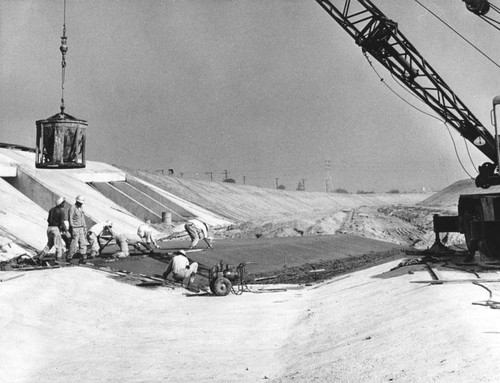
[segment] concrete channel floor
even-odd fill
[[[241,263],[248,263],[245,267],[245,274],[252,280],[257,277],[265,278],[271,275],[270,282],[292,282],[294,278],[282,278],[284,274],[302,274],[301,282],[313,281],[351,270],[347,265],[352,263],[355,267],[360,265],[355,261],[366,255],[369,259],[370,265],[373,265],[374,257],[380,260],[392,259],[394,254],[401,255],[402,247],[393,243],[381,241],[349,235],[335,235],[271,238],[239,239],[226,239],[216,240],[213,245],[214,249],[209,249],[203,241],[199,243],[197,250],[187,252],[188,258],[200,265],[200,278],[199,284],[206,285],[206,279],[209,269],[221,261],[224,265],[229,264],[237,266]],[[106,266],[116,270],[121,270],[155,276],[161,275],[172,256],[179,250],[186,250],[190,243],[187,239],[159,242],[161,248],[153,254],[144,254],[132,252],[132,257],[110,261],[107,257],[114,252],[115,248],[111,246],[103,251],[103,257],[92,261],[96,266]],[[337,265],[336,270],[325,270],[333,266]],[[343,261],[341,267],[334,263]],[[326,271],[315,272],[319,268]]]

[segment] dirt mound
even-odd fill
[[[469,194],[477,194],[500,193],[500,186],[493,186],[488,189],[480,189],[475,186],[474,180],[467,179],[458,181],[445,188],[426,199],[418,203],[418,205],[425,206],[437,206],[451,209],[456,212],[460,195]]]
[[[265,238],[295,236],[323,235],[338,234],[347,234],[385,241],[404,246],[411,247],[421,250],[429,248],[433,245],[435,238],[433,227],[433,214],[448,215],[456,214],[453,210],[437,207],[397,205],[389,205],[385,206],[365,206],[348,210],[333,212],[320,217],[300,217],[251,221],[232,225],[222,230],[217,231],[216,238]],[[463,235],[456,233],[449,233],[443,237],[447,245],[453,245],[462,248],[465,244]]]

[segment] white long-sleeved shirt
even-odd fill
[[[176,255],[172,260],[172,272],[175,274],[179,274],[181,271],[186,269],[189,265],[189,261],[185,256],[181,255]]]
[[[188,221],[188,224],[191,224],[195,226],[198,231],[202,234],[201,238],[207,238],[208,236],[208,229],[207,225],[203,222],[197,219],[193,219]]]

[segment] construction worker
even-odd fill
[[[65,218],[64,205],[65,207],[65,200],[63,197],[59,197],[56,202],[56,206],[52,207],[49,211],[47,222],[48,222],[47,237],[48,239],[47,244],[38,256],[40,263],[43,264],[44,258],[53,246],[55,248],[55,256],[57,261],[62,262],[65,245],[61,233],[66,232],[67,228]]]
[[[108,230],[111,236],[115,241],[117,246],[119,247],[119,251],[113,254],[112,257],[116,259],[117,258],[124,258],[129,256],[129,246],[127,238],[124,234],[117,233],[112,227],[112,225],[108,227]]]
[[[151,222],[148,218],[143,224],[139,225],[137,232],[137,235],[140,237],[141,241],[138,241],[135,246],[138,250],[139,249],[138,245],[140,244],[142,245],[152,252],[153,252],[153,245],[157,250],[159,247],[155,240],[152,227],[150,226]]]
[[[89,243],[91,248],[90,257],[95,258],[99,254],[100,250],[100,242],[99,240],[101,236],[105,237],[106,235],[111,237],[111,233],[110,229],[113,227],[113,222],[108,220],[109,221],[97,223],[91,227],[88,231],[87,235],[87,239]]]
[[[184,226],[184,227],[188,234],[191,239],[191,243],[188,249],[195,249],[200,239],[202,239],[205,241],[209,248],[213,248],[212,247],[211,243],[213,239],[212,237],[208,236],[209,226],[204,222],[200,220],[196,219],[190,219]]]
[[[80,262],[85,263],[87,257],[86,253],[87,243],[86,235],[87,229],[85,215],[82,206],[84,202],[84,197],[80,194],[76,198],[75,204],[70,207],[68,214],[68,219],[72,238],[67,259],[71,261],[78,250],[80,257]]]
[[[186,286],[193,285],[198,268],[198,263],[194,262],[190,264],[188,259],[184,250],[179,250],[169,263],[164,273],[163,274],[163,278],[166,280],[170,273],[172,273],[173,279],[177,282],[183,282],[187,280]]]

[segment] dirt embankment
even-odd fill
[[[433,244],[432,219],[433,214],[456,215],[456,206],[445,206],[436,203],[431,207],[419,204],[433,196],[429,194],[345,194],[314,192],[287,191],[259,188],[254,186],[215,182],[192,180],[127,169],[130,174],[156,185],[169,192],[233,221],[234,224],[216,231],[216,237],[223,238],[287,237],[294,236],[323,235],[342,233],[352,234],[410,246],[425,247]],[[161,231],[167,228],[157,226]]]
[[[143,179],[193,203],[231,220],[235,223],[215,231],[215,238],[265,238],[341,234],[347,234],[385,241],[421,250],[431,247],[436,239],[433,230],[433,218],[434,214],[445,215],[456,215],[459,195],[486,192],[477,189],[471,180],[459,181],[434,194],[347,194],[289,191],[266,189],[248,185],[192,180],[126,169],[133,176]],[[464,236],[458,233],[442,234],[442,242],[465,250]],[[499,192],[500,187],[489,189],[488,192]],[[159,230],[169,230],[159,226]]]

